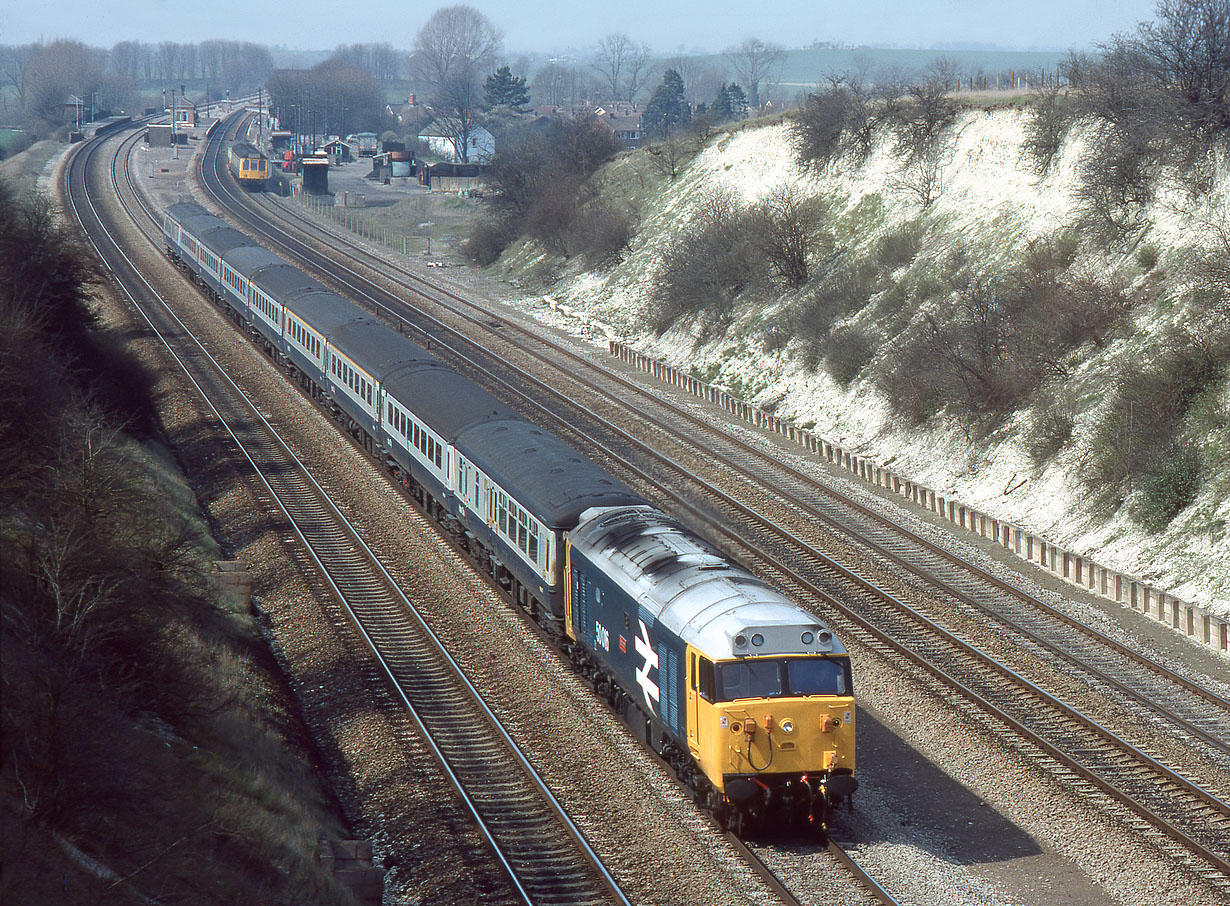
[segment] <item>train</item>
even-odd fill
[[[197,205],[183,201],[164,210],[162,230],[168,255],[373,456],[378,457],[421,506],[539,625],[640,740],[653,747],[716,818],[735,833],[754,834],[770,828],[827,828],[834,808],[851,802],[856,789],[853,678],[848,652],[830,628],[551,433],[526,419],[415,343]]]
[[[250,191],[259,191],[265,188],[270,176],[270,167],[268,158],[259,149],[247,142],[235,141],[228,150],[228,162],[230,170],[240,185]]]

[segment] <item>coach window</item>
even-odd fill
[[[538,529],[536,523],[529,526],[529,542],[528,553],[531,560],[536,564],[539,562],[539,548]]]
[[[442,454],[442,446],[437,442],[434,460],[437,468],[443,468],[442,461],[443,461]]]

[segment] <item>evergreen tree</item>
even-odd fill
[[[642,122],[646,131],[663,140],[679,128],[687,125],[691,117],[691,111],[685,99],[684,86],[681,75],[675,69],[667,69],[663,81],[654,92],[643,113]]]
[[[743,89],[736,83],[733,82],[726,86],[730,106],[732,119],[741,119],[745,116],[749,106],[747,98]]]
[[[525,77],[515,77],[508,66],[504,64],[485,80],[484,93],[487,109],[499,106],[506,106],[514,109],[518,109],[530,102]]]
[[[729,121],[733,118],[729,88],[726,83],[723,83],[720,88],[710,108],[710,112],[713,119],[714,123],[719,124]]]

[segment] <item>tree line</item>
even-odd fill
[[[0,77],[3,81],[4,115],[10,122],[17,122],[38,138],[48,134],[75,116],[65,110],[69,96],[81,99],[83,116],[99,115],[104,111],[136,111],[155,96],[154,89],[173,88],[184,83],[203,83],[215,98],[257,89],[274,69],[269,50],[253,43],[215,40],[192,44],[121,41],[109,49],[93,48],[79,41],[61,39],[16,46],[0,46]]]

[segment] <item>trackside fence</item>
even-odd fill
[[[776,434],[828,462],[837,465],[866,482],[891,491],[935,513],[957,527],[981,536],[1068,582],[1120,604],[1173,629],[1189,639],[1230,657],[1230,621],[1197,605],[1184,602],[1133,577],[1102,566],[1084,556],[1070,552],[1011,523],[983,513],[956,500],[945,497],[870,460],[762,410],[676,368],[638,352],[623,343],[608,340],[611,355],[669,385],[719,407],[751,425]]]

